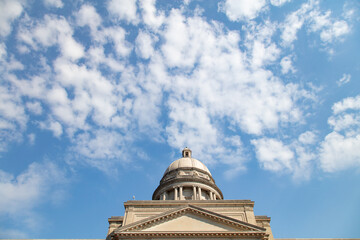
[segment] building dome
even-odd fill
[[[178,159],[171,163],[164,173],[159,186],[154,192],[153,196],[153,200],[216,200],[223,199],[222,193],[216,185],[208,168],[200,161],[192,157],[192,151],[186,147],[182,152],[182,158]]]
[[[188,157],[184,157],[182,158],[181,158],[172,162],[166,170],[164,174],[164,176],[168,173],[174,170],[179,169],[185,168],[190,168],[199,170],[203,171],[207,173],[211,176],[211,174],[207,167],[201,162],[199,160],[192,158]]]

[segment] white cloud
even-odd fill
[[[103,129],[99,129],[91,132],[87,132],[78,134],[73,140],[74,145],[71,149],[72,151],[71,155],[80,157],[73,157],[69,160],[70,165],[74,163],[72,161],[76,160],[82,163],[96,168],[108,174],[113,173],[117,169],[113,167],[120,163],[130,162],[134,159],[131,158],[131,147],[126,145],[127,137],[122,135],[115,131],[107,130]]]
[[[43,163],[31,163],[28,168],[17,176],[16,177],[0,169],[0,216],[4,216],[16,219],[26,229],[28,228],[39,227],[40,224],[36,216],[35,207],[37,207],[43,203],[49,201],[54,194],[61,188],[55,187],[66,182],[64,174],[53,162],[47,162]]]
[[[272,38],[277,28],[277,24],[270,22],[268,20],[261,24],[257,24],[251,23],[242,29],[245,30],[245,44],[248,53],[251,58],[250,62],[252,69],[261,68],[272,63],[279,58],[280,50],[277,46],[272,40]]]
[[[25,131],[28,120],[23,103],[21,99],[21,95],[17,92],[15,88],[11,87],[8,85],[0,85],[0,152],[6,151],[9,143],[14,142],[21,142],[23,139],[22,132]],[[5,71],[2,76],[4,79],[11,78],[15,78],[12,74],[8,75],[9,74]]]
[[[40,122],[39,125],[41,129],[46,129],[52,131],[53,135],[58,138],[62,136],[63,130],[62,125],[58,122],[53,120],[49,120],[45,122]]]
[[[270,0],[270,3],[275,6],[279,7],[286,3],[292,1],[290,0]]]
[[[123,72],[125,69],[125,64],[122,62],[117,61],[117,59],[114,59],[114,57],[110,55],[106,56],[104,52],[104,47],[102,46],[92,46],[92,47],[88,49],[86,56],[87,62],[88,67],[92,68],[96,68],[103,65],[108,67],[112,70],[110,71],[119,72]]]
[[[290,45],[293,41],[297,39],[297,34],[298,30],[302,27],[303,23],[303,19],[302,19],[294,13],[292,14],[287,16],[286,21],[287,22],[283,25],[285,26],[281,36],[283,41],[286,45]]]
[[[218,142],[217,134],[219,134],[215,126],[213,126],[210,119],[206,109],[199,107],[192,106],[190,102],[187,103],[178,99],[171,99],[169,103],[171,110],[169,118],[173,120],[167,128],[167,132],[169,133],[169,140],[170,144],[175,146],[179,148],[182,146],[192,146],[192,149],[200,155],[204,155],[206,151],[204,148],[206,144],[209,147],[216,146]]]
[[[320,33],[320,38],[323,44],[326,45],[336,41],[342,40],[344,36],[350,32],[350,26],[345,20],[337,19],[331,17],[331,11],[321,11],[319,5],[319,1],[310,1],[310,2],[302,4],[301,8],[291,13],[286,17],[285,21],[282,25],[283,30],[281,36],[283,43],[287,46],[291,46],[293,42],[297,39],[297,34],[300,29],[305,25],[308,32],[313,32]]]
[[[360,108],[360,95],[359,95],[355,97],[349,97],[344,99],[339,102],[335,103],[332,107],[334,114],[337,114],[343,112],[347,110],[359,110]]]
[[[313,163],[317,156],[313,149],[313,145],[316,140],[316,136],[314,132],[308,131],[301,134],[298,139],[293,140],[290,144],[284,144],[283,141],[277,139],[264,137],[264,138],[250,140],[255,148],[256,157],[261,167],[267,170],[277,173],[286,173],[291,174],[293,179],[297,181],[307,180],[310,178],[313,167]]]
[[[280,51],[274,43],[273,45],[273,43],[266,47],[264,43],[258,41],[254,41],[253,49],[252,54],[253,59],[252,60],[252,66],[255,67],[260,67],[269,62],[273,62],[277,59],[280,52]]]
[[[124,20],[130,23],[137,24],[138,20],[137,9],[137,1],[135,0],[110,0],[107,5],[107,8],[110,13],[114,17],[115,17],[119,20]]]
[[[28,121],[28,117],[25,110],[25,107],[22,100],[21,95],[17,90],[11,83],[18,80],[14,72],[15,71],[23,70],[24,66],[13,57],[12,55],[8,56],[7,50],[5,44],[0,44],[0,71],[1,75],[0,96],[0,152],[6,151],[9,143],[14,142],[21,142],[23,138],[21,133],[26,130],[26,126]]]
[[[35,23],[35,25],[30,28],[22,27],[20,30],[18,35],[20,40],[24,43],[31,46],[33,49],[38,50],[39,45],[45,47],[49,47],[54,45],[58,45],[63,56],[68,58],[72,60],[76,60],[80,58],[84,55],[84,49],[82,45],[74,40],[73,36],[73,30],[69,23],[63,17],[59,17],[50,15],[45,15],[43,21],[39,21]]]
[[[1,0],[0,3],[0,36],[1,36],[5,37],[11,33],[11,25],[14,20],[20,16],[23,10],[23,1],[19,0]]]
[[[189,46],[187,45],[192,43],[189,41],[191,36],[190,37],[189,29],[191,26],[187,25],[186,20],[180,11],[174,10],[171,13],[171,14],[167,20],[167,26],[164,35],[166,43],[161,47],[168,66],[173,67],[177,66],[181,67],[186,66],[193,66],[198,48],[194,48],[192,52],[186,50]],[[195,36],[200,36],[200,34],[198,35],[196,34]],[[188,61],[184,61],[185,58]],[[193,42],[196,44],[196,41]],[[186,54],[189,53],[189,55]]]
[[[103,34],[105,38],[109,39],[113,44],[115,49],[115,51],[119,57],[126,57],[131,53],[133,45],[131,44],[125,40],[126,33],[124,29],[120,27],[113,27],[111,28],[107,28],[103,30],[102,34]]]
[[[322,169],[326,172],[333,172],[351,168],[360,168],[360,134],[356,134],[355,136],[344,136],[336,132],[332,132],[326,136],[324,140],[321,145],[320,156],[320,160]]]
[[[307,132],[302,133],[299,137],[298,139],[300,143],[305,144],[314,144],[316,142],[316,138],[317,138],[314,132],[310,131],[305,131]]]
[[[342,78],[337,81],[338,86],[340,86],[349,82],[350,82],[351,78],[351,75],[350,74],[346,74],[344,73],[342,77]]]
[[[138,55],[145,59],[149,59],[154,53],[154,45],[157,40],[156,37],[155,37],[150,34],[143,31],[140,31],[136,39],[136,51]]]
[[[77,42],[71,37],[67,37],[61,41],[62,53],[63,51],[64,56],[68,57],[73,60],[76,60],[84,56],[84,50],[82,45]]]
[[[111,132],[103,130],[99,130],[95,131],[93,137],[90,133],[79,134],[77,137],[77,143],[76,147],[81,154],[89,158],[94,159],[102,159],[107,158],[114,159],[120,157],[122,153],[122,151],[116,147],[122,145],[122,136],[115,132]]]
[[[356,7],[353,6],[351,2],[345,2],[343,8],[343,15],[345,19],[350,20],[354,17],[356,16]]]
[[[116,95],[115,87],[112,82],[107,79],[97,70],[88,69],[84,66],[80,66],[71,62],[58,59],[55,66],[56,78],[63,87],[57,86],[48,92],[48,98],[51,108],[57,119],[61,120],[65,124],[76,129],[85,129],[88,127],[86,123],[86,118],[91,116],[92,120],[97,124],[101,126],[110,126],[112,117],[116,114],[117,101],[121,101],[121,95]],[[69,98],[66,90],[74,87],[74,95],[72,99]]]
[[[27,102],[26,104],[26,108],[31,112],[36,115],[38,115],[42,114],[43,110],[43,109],[40,102],[36,101],[37,102]]]
[[[162,11],[158,11],[155,6],[156,1],[154,0],[140,0],[139,3],[140,8],[142,13],[142,18],[145,24],[152,28],[154,30],[158,29],[164,22],[165,20],[165,15]]]
[[[330,27],[327,31],[323,31],[321,34],[321,38],[325,41],[332,41],[332,39],[341,37],[342,36],[349,33],[350,31],[350,29],[346,21],[341,20],[339,21],[335,21]]]
[[[93,6],[89,5],[83,5],[80,9],[78,13],[76,15],[77,24],[80,26],[84,26],[88,25],[92,31],[92,32],[96,32],[97,28],[101,25],[102,20],[100,16],[96,11],[96,10]]]
[[[320,39],[325,43],[330,43],[334,41],[335,40],[341,40],[343,36],[344,35],[348,34],[350,32],[350,28],[346,21],[344,20],[335,20],[330,17],[331,12],[329,11],[328,11],[323,14],[316,10],[312,10],[309,15],[310,27],[310,31],[316,32],[320,32]]]
[[[203,162],[210,165],[217,163],[226,164],[229,168],[225,173],[226,178],[232,178],[245,168],[244,164],[246,161],[241,139],[237,136],[225,136],[217,130],[216,124],[212,122],[206,109],[194,106],[190,103],[186,103],[177,99],[173,99],[169,102],[171,110],[170,117],[171,121],[166,130],[169,136],[168,141],[170,145],[177,149],[181,149],[185,146],[190,146],[194,153],[196,153],[196,158],[202,159]]]
[[[275,139],[267,138],[261,138],[263,139],[252,140],[251,143],[255,146],[255,150],[257,158],[261,165],[264,169],[276,172],[289,171],[293,171],[293,166],[292,162],[294,159],[294,154],[292,150],[287,146],[283,145],[281,141]]]
[[[218,8],[219,11],[224,12],[231,21],[239,21],[252,19],[256,18],[259,14],[260,12],[264,11],[266,5],[266,1],[264,0],[227,0],[224,2],[219,3]]]
[[[6,45],[4,43],[0,43],[0,60],[1,62],[5,61],[7,54]]]
[[[115,85],[115,80],[105,78],[100,71],[88,67],[84,65],[80,65],[60,57],[54,61],[54,73],[52,85],[45,92],[43,96],[40,94],[33,94],[33,96],[40,99],[49,109],[48,116],[48,120],[39,123],[39,128],[49,130],[58,138],[66,136],[77,146],[72,149],[78,154],[82,155],[88,159],[96,159],[98,162],[91,160],[85,162],[106,172],[106,162],[114,156],[109,153],[113,151],[116,156],[120,156],[120,150],[123,146],[124,138],[121,134],[114,135],[116,138],[111,146],[105,147],[96,140],[100,137],[103,140],[101,133],[107,133],[108,129],[106,129],[102,132],[97,130],[98,127],[122,129],[126,129],[131,122],[129,118],[132,105],[127,101],[122,102],[122,94],[127,94],[128,92],[121,93],[128,84],[137,85],[133,81],[126,82],[126,72],[123,68],[123,81]],[[143,103],[144,109],[147,109],[149,97]],[[149,115],[143,117],[150,121]],[[80,134],[85,131],[88,135]],[[118,162],[124,161],[119,158]],[[110,142],[104,141],[107,145]],[[85,137],[90,138],[85,141]],[[94,134],[97,136],[93,139]],[[108,133],[107,137],[111,137]]]
[[[26,126],[27,121],[27,117],[25,113],[23,105],[21,101],[20,97],[15,91],[8,88],[0,85],[0,119],[6,122],[7,122],[7,126],[12,129],[13,129],[17,126],[13,124],[16,124],[22,128]]]
[[[360,126],[360,116],[357,115],[353,113],[349,113],[345,114],[340,114],[335,116],[331,116],[328,120],[328,124],[335,130],[333,131],[338,131],[347,130],[352,127],[356,126]]]
[[[360,168],[360,119],[359,115],[360,105],[360,94],[359,96],[346,98],[341,101],[334,104],[332,108],[333,114],[328,120],[329,125],[333,128],[333,131],[327,135],[321,144],[320,149],[320,164],[322,169],[326,172],[333,172],[351,168]]]
[[[155,82],[149,79],[149,83],[144,83],[145,91],[140,91],[134,100],[132,107],[133,115],[137,120],[138,128],[139,126],[139,131],[149,133],[150,137],[154,139],[160,139],[160,133],[161,129],[159,123],[159,117],[161,112],[161,108],[160,110],[162,95],[161,90],[161,86],[154,86]]]
[[[19,92],[20,93],[25,96],[36,98],[41,98],[45,96],[46,94],[47,89],[46,84],[46,79],[40,76],[34,76],[29,79],[25,80],[14,79],[10,79],[10,80],[17,88]]]
[[[61,0],[44,0],[44,3],[46,7],[49,7],[62,8],[64,4],[63,3]]]
[[[292,64],[291,56],[286,56],[282,58],[280,62],[281,70],[282,73],[285,74],[290,73],[294,73],[296,71]]]
[[[113,44],[114,49],[118,57],[127,57],[132,50],[132,44],[125,40],[127,32],[121,27],[119,26],[104,27],[102,24],[102,20],[101,16],[97,13],[95,8],[90,5],[83,5],[77,14],[77,22],[78,26],[89,26],[91,30],[91,36],[93,40],[98,44],[91,46],[92,53],[95,53],[94,49],[100,50],[100,46],[104,47],[108,43]],[[117,64],[113,62],[111,63],[111,59],[107,59],[102,50],[101,56],[102,62],[110,63],[111,67],[113,67]],[[123,7],[127,6],[120,3],[116,3]],[[109,2],[110,5],[114,3]],[[88,59],[91,61],[91,58]],[[99,53],[96,54],[99,55]]]
[[[286,18],[282,26],[283,30],[281,36],[282,39],[284,44],[288,46],[292,44],[297,38],[297,33],[302,27],[306,18],[306,13],[313,8],[313,2],[309,2],[311,3],[305,3],[301,5],[300,9],[297,10],[293,12],[286,16]]]

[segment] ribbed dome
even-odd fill
[[[199,160],[192,158],[188,157],[184,157],[182,158],[181,158],[172,162],[166,170],[164,174],[164,176],[169,172],[176,169],[183,168],[193,168],[201,170],[207,172],[211,177],[211,174],[207,167],[201,162]]]

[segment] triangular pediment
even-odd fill
[[[235,219],[231,218],[194,206],[188,205],[174,210],[157,215],[119,228],[115,230],[115,234],[128,233],[140,233],[147,234],[165,232],[177,232],[200,233],[207,233],[211,232],[222,233],[265,233],[266,229]]]
[[[157,224],[155,224],[147,228],[142,229],[142,231],[151,231],[149,232],[158,231],[183,231],[187,232],[200,231],[215,231],[219,232],[230,231],[239,231],[239,229],[237,228],[221,222],[215,221],[206,217],[197,215],[190,212],[180,215],[173,219]]]

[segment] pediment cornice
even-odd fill
[[[117,240],[125,238],[236,238],[257,239],[268,240],[269,234],[262,232],[121,232],[119,233],[115,233],[111,234],[111,239]]]

